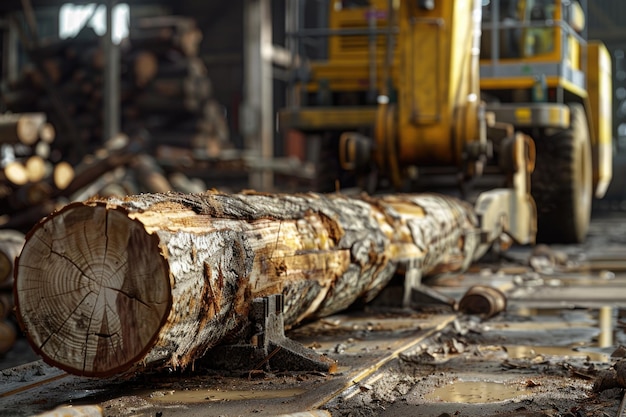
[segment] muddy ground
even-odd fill
[[[500,415],[523,416],[615,416],[623,394],[622,389],[611,389],[595,393],[593,387],[600,370],[609,367],[611,362],[610,354],[592,348],[587,352],[582,341],[593,335],[593,331],[588,332],[586,327],[566,329],[561,336],[578,333],[580,347],[571,347],[575,342],[570,338],[566,344],[559,344],[557,335],[529,340],[527,331],[509,330],[509,323],[521,323],[554,330],[542,318],[528,317],[522,318],[508,314],[488,323],[462,323],[447,329],[414,349],[402,355],[379,372],[329,403],[326,408],[335,416],[369,417],[374,416],[493,416]],[[566,320],[577,320],[581,318],[570,317]]]
[[[18,346],[23,352],[10,352],[0,368],[0,416],[30,416],[65,405],[99,405],[103,416],[270,416],[314,410],[326,410],[333,416],[602,416],[616,416],[624,393],[621,388],[593,390],[601,372],[609,370],[623,354],[618,347],[626,344],[624,310],[626,306],[626,213],[617,213],[594,218],[588,241],[583,245],[549,247],[549,252],[534,252],[530,247],[514,248],[501,257],[490,256],[463,274],[448,275],[429,280],[429,286],[458,301],[473,284],[482,283],[507,292],[507,309],[491,318],[455,313],[441,306],[431,306],[423,312],[369,305],[311,323],[287,333],[291,338],[338,362],[337,373],[295,372],[266,369],[251,371],[215,370],[200,362],[182,374],[175,372],[135,376],[132,380],[98,380],[69,376],[40,362],[13,369],[21,354],[30,361],[35,359],[21,341]]]

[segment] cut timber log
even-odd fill
[[[12,314],[14,306],[12,293],[9,291],[0,291],[0,320],[4,320]]]
[[[46,162],[41,156],[37,155],[33,155],[27,159],[24,165],[26,170],[27,178],[29,182],[38,182],[42,180],[46,175],[47,168],[46,167]]]
[[[107,172],[111,171],[118,167],[124,166],[132,161],[135,157],[143,148],[141,140],[137,138],[129,139],[123,135],[118,136],[120,137],[115,137],[106,142],[104,147],[99,149],[92,155],[87,156],[71,171],[64,169],[71,178],[69,184],[65,181],[60,181],[55,175],[55,184],[61,184],[66,185],[59,194],[64,196],[68,196],[89,185]]]
[[[41,126],[39,133],[40,138],[44,143],[51,144],[54,140],[56,136],[56,131],[53,125],[49,123],[45,123],[45,124]]]
[[[24,164],[18,161],[12,161],[7,164],[4,168],[4,177],[13,184],[19,186],[26,184],[28,181],[28,173],[27,169]]]
[[[39,132],[46,120],[46,116],[42,113],[28,113],[26,114],[4,114],[0,115],[0,143],[10,144],[21,143],[28,145],[32,145],[39,139]]]
[[[249,332],[249,312],[254,298],[283,293],[285,301],[284,320],[287,327],[345,309],[357,300],[371,301],[388,283],[399,266],[408,263],[423,274],[466,267],[473,260],[480,242],[477,221],[470,206],[449,196],[415,195],[351,198],[341,195],[268,195],[252,193],[231,195],[209,192],[202,194],[144,194],[125,198],[96,199],[68,205],[41,221],[28,233],[23,251],[16,262],[15,287],[17,317],[33,348],[49,363],[74,374],[101,377],[159,367],[185,368],[213,347]]]
[[[16,230],[0,230],[0,289],[13,287],[13,265],[17,256],[21,252],[24,245],[24,241],[25,237],[23,233]]]
[[[135,82],[138,87],[143,87],[149,83],[156,75],[158,70],[158,60],[155,54],[147,51],[140,51],[134,59],[133,67]]]
[[[135,173],[138,181],[144,189],[151,193],[165,193],[173,190],[173,188],[164,174],[162,169],[152,157],[146,154],[137,155],[131,163],[130,166]]]
[[[18,231],[12,230],[0,230],[0,289],[6,286],[11,287],[13,279],[13,265],[24,244],[25,238],[24,234]]]
[[[63,190],[68,187],[75,177],[74,168],[68,162],[62,161],[54,166],[53,171],[53,182],[55,187],[59,190]]]
[[[17,337],[16,331],[13,325],[9,322],[5,320],[0,320],[0,355],[4,355],[13,348]]]

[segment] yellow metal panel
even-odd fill
[[[471,0],[436,2],[434,10],[424,10],[415,2],[401,2],[399,40],[400,54],[398,124],[398,156],[403,164],[429,165],[456,164],[461,160],[461,153],[465,144],[477,138],[477,121],[478,71],[473,69],[472,51],[473,7],[481,5]]]
[[[411,121],[419,125],[435,123],[441,119],[444,108],[442,85],[441,76],[445,77],[443,65],[443,52],[438,49],[443,37],[442,27],[437,21],[418,19],[412,24],[410,29],[413,33],[407,47],[411,49],[406,52],[408,66],[407,70],[411,77],[411,88],[407,88],[407,93],[411,95]],[[419,57],[429,57],[429,59],[423,59],[418,63]]]
[[[569,60],[569,64],[572,68],[577,69],[581,69],[581,56],[580,49],[581,51],[581,46],[577,39],[570,35],[568,38],[569,47],[568,45],[569,56],[566,58]]]
[[[612,176],[612,66],[610,54],[605,46],[599,42],[589,42],[588,46],[587,77],[588,82],[589,110],[591,117],[591,123],[593,143],[594,177],[594,185],[596,189],[596,196],[601,197],[605,193]]]
[[[482,90],[496,90],[500,89],[504,90],[525,89],[531,89],[536,82],[534,77],[513,77],[491,78],[485,78],[481,79],[480,84]],[[581,88],[561,77],[551,76],[546,78],[546,85],[549,87],[553,87],[560,86],[579,97],[583,98],[587,98],[587,92]]]
[[[376,112],[376,107],[339,107],[335,108],[325,107],[287,109],[279,111],[279,128],[282,130],[290,129],[313,130],[338,129],[345,129],[372,126],[375,124]]]
[[[515,110],[515,115],[517,124],[530,124],[532,121],[532,112],[529,108],[521,107]]]
[[[550,108],[548,111],[548,119],[549,125],[558,125],[561,121],[563,119],[563,115],[561,111],[558,110],[560,109],[554,108]]]
[[[370,80],[370,68],[368,62],[355,59],[356,60],[338,60],[326,62],[315,62],[311,63],[312,79],[316,81],[306,85],[307,91],[312,92],[317,91],[319,86],[317,82],[323,79],[328,81],[328,86],[331,91],[343,92],[356,91],[364,91],[368,89]],[[383,64],[382,60],[377,60],[377,84],[379,91],[384,81]],[[392,67],[391,78],[392,84],[395,88],[397,77],[397,67]]]
[[[357,7],[343,8],[341,0],[333,0],[332,3],[333,10],[330,14],[330,28],[337,29],[367,29],[370,25],[370,18],[373,20],[375,27],[379,29],[387,27],[387,4],[388,0],[372,0],[369,7]],[[336,35],[329,38],[329,60],[352,58],[353,59],[367,59],[369,56],[369,44],[370,40],[368,35]],[[376,46],[376,55],[380,58],[384,57],[386,46],[386,35],[378,35],[375,42]]]

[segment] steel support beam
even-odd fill
[[[4,52],[3,59],[3,75],[9,82],[17,80],[19,73],[19,61],[18,57],[19,43],[19,37],[17,29],[12,19],[5,19],[3,22],[3,28],[5,31],[4,43],[3,48]]]
[[[120,84],[120,55],[119,46],[113,40],[113,10],[118,0],[107,0],[106,5],[106,32],[103,38],[103,47],[106,59],[104,73],[104,90],[103,94],[104,100],[104,125],[103,140],[105,141],[116,135],[120,130],[120,96],[119,92]]]
[[[246,0],[244,6],[244,102],[241,111],[241,124],[240,129],[244,137],[245,148],[262,159],[269,159],[273,158],[274,137],[273,79],[272,68],[272,33],[271,0]],[[270,191],[273,187],[273,174],[268,170],[251,172],[249,178],[249,186],[257,190]]]

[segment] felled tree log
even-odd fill
[[[137,155],[130,164],[131,169],[134,171],[138,181],[141,185],[141,187],[151,193],[165,193],[174,190],[168,179],[166,178],[162,169],[152,157],[146,154],[141,155]]]
[[[71,172],[72,177],[65,187],[56,194],[58,195],[69,196],[83,188],[88,186],[93,182],[106,173],[131,162],[144,147],[142,138],[136,137],[129,139],[123,135],[119,135],[106,142],[103,147],[95,151],[93,155],[86,156]]]
[[[203,194],[150,194],[69,204],[40,222],[29,234],[16,266],[15,288],[17,316],[34,349],[49,363],[74,374],[101,377],[159,367],[185,368],[209,349],[246,332],[253,298],[282,293],[285,298],[285,326],[338,312],[358,300],[370,301],[389,281],[399,265],[411,260],[423,274],[466,267],[476,254],[478,244],[477,221],[470,206],[454,198],[432,195],[394,196],[354,199],[341,195],[301,195],[225,194],[210,192]]]

